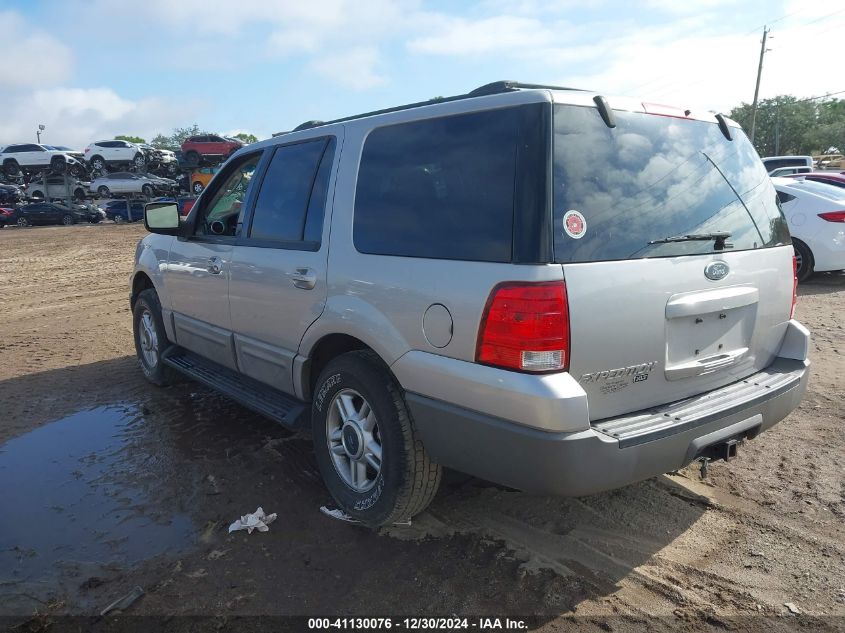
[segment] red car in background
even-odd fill
[[[240,140],[220,136],[212,134],[204,134],[187,138],[181,145],[182,154],[187,162],[191,165],[195,166],[199,165],[201,160],[217,159],[224,160],[244,145]]]
[[[813,172],[789,175],[787,178],[811,180],[824,183],[843,188],[845,188],[845,172]]]
[[[7,225],[14,224],[14,214],[15,210],[12,208],[0,207],[0,229]]]

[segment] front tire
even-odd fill
[[[442,476],[442,468],[432,461],[422,444],[398,383],[378,357],[370,351],[358,351],[342,355],[331,361],[322,372],[315,386],[312,407],[312,426],[314,446],[318,464],[325,484],[338,506],[351,517],[371,527],[387,525],[407,520],[424,510],[435,496]]]
[[[73,216],[69,214],[65,214],[62,218],[62,224],[66,226],[69,226],[74,224],[75,222]]]
[[[50,166],[52,171],[56,173],[61,174],[65,173],[66,167],[66,162],[64,158],[60,156],[56,156],[51,159]]]
[[[137,153],[133,159],[133,164],[136,169],[142,169],[146,162],[144,157],[142,153]]]
[[[814,259],[811,251],[807,245],[799,240],[793,238],[794,253],[798,264],[796,272],[799,284],[805,281],[814,273]]]
[[[142,194],[147,197],[151,197],[155,194],[154,193],[152,186],[148,185],[144,185],[142,188]]]
[[[19,217],[16,221],[16,225],[19,227],[25,227],[29,226],[29,222],[27,218],[25,217]]]
[[[102,198],[106,198],[110,197],[110,191],[108,187],[104,185],[102,185],[97,189],[98,195]]]
[[[20,168],[18,164],[15,160],[9,160],[4,163],[4,172],[6,176],[11,178],[17,176],[20,171]]]
[[[135,343],[136,353],[144,376],[152,383],[158,386],[166,386],[175,382],[176,375],[174,370],[163,363],[161,357],[164,351],[171,346],[167,338],[161,314],[161,306],[156,291],[151,287],[138,294],[133,310],[133,336]]]
[[[193,189],[194,194],[199,195],[201,194],[204,188],[203,184],[200,182],[195,182],[192,186],[192,191]]]

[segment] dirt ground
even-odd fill
[[[694,468],[581,500],[533,497],[460,476],[450,476],[430,509],[408,526],[376,532],[327,518],[318,509],[331,501],[320,482],[308,442],[198,386],[187,382],[162,390],[145,383],[136,367],[128,306],[128,279],[141,226],[105,225],[0,230],[0,615],[15,617],[34,630],[67,614],[94,614],[138,585],[146,593],[126,611],[138,615],[212,615],[218,624],[245,615],[531,615],[530,627],[542,630],[840,630],[845,627],[845,434],[843,430],[845,275],[818,275],[800,288],[797,317],[812,330],[812,377],[804,404],[777,427],[745,445],[738,460],[713,464],[703,482]],[[227,533],[228,523],[259,506],[279,516],[267,534]],[[191,619],[167,621],[186,630]]]

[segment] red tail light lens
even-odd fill
[[[845,211],[833,211],[819,214],[818,213],[819,217],[829,222],[845,223]]]
[[[568,369],[569,359],[569,326],[568,305],[565,284],[561,282],[539,283],[505,283],[494,288],[488,301],[482,319],[477,349],[477,362],[514,370],[530,372],[559,371]]]
[[[797,300],[798,276],[797,272],[798,268],[797,257],[793,255],[793,287],[792,302],[790,314],[790,318],[791,320],[794,316]]]

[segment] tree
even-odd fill
[[[151,142],[152,146],[158,149],[165,149],[175,151],[179,149],[184,141],[189,137],[204,134],[211,134],[201,129],[196,123],[191,126],[187,127],[180,127],[174,128],[172,133],[169,137],[162,134],[157,134]]]
[[[791,95],[780,95],[776,97],[760,101],[757,114],[754,146],[762,156],[798,154],[802,155],[823,153],[828,148],[845,146],[845,100],[837,99],[822,101],[799,99]],[[737,121],[745,130],[750,130],[751,106],[745,102],[731,110],[730,117]]]
[[[245,144],[249,144],[254,143],[259,141],[258,137],[250,133],[241,132],[231,136],[236,139],[241,140]]]
[[[137,143],[142,144],[146,143],[145,139],[137,136],[123,135],[119,135],[114,137],[116,141],[117,140],[123,140],[132,143]]]
[[[150,144],[157,149],[163,149],[170,150],[179,149],[172,146],[170,137],[165,136],[162,134],[157,134],[152,140]]]

